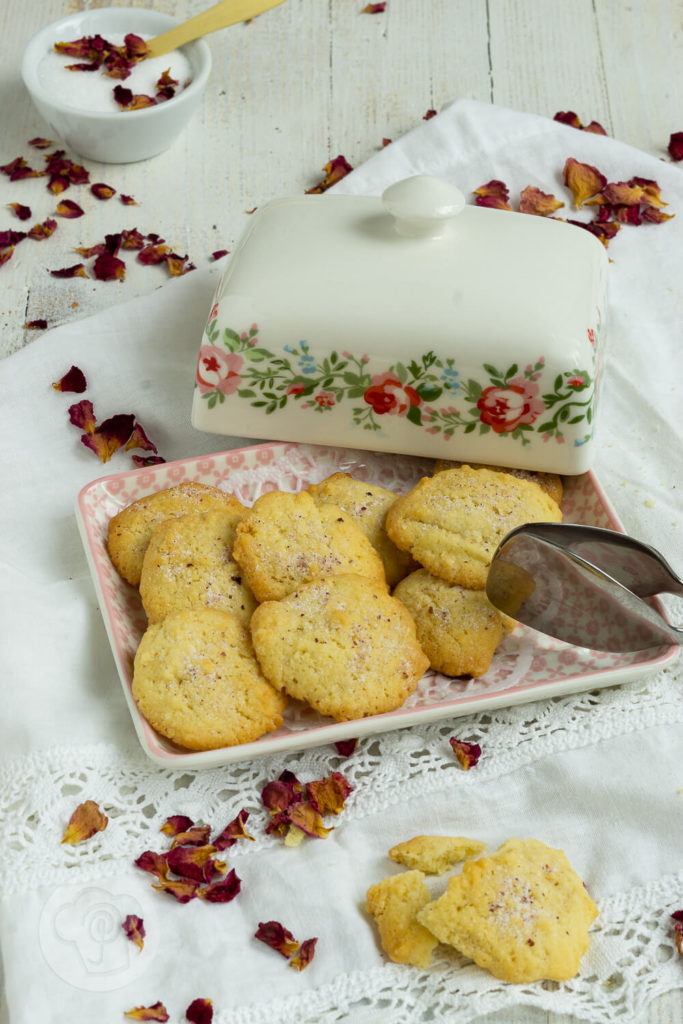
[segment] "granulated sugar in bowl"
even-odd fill
[[[88,57],[61,54],[55,51],[55,43],[69,43],[89,37],[100,38],[116,46],[122,46],[128,34],[147,40],[168,30],[178,23],[176,19],[157,11],[134,8],[99,8],[67,16],[41,30],[27,45],[22,62],[22,77],[37,109],[49,124],[51,132],[82,157],[107,163],[126,163],[146,159],[165,150],[183,129],[199,105],[211,71],[211,58],[208,46],[203,40],[192,42],[164,56],[142,60],[131,67],[126,77],[119,78],[104,74],[102,70],[68,70],[68,65],[88,64]]]

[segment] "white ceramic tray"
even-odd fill
[[[137,735],[147,755],[158,764],[173,768],[212,767],[259,756],[300,749],[563,694],[618,684],[656,671],[678,656],[678,646],[656,653],[613,654],[572,647],[519,625],[498,648],[488,673],[478,679],[450,678],[429,670],[415,692],[399,710],[340,724],[297,702],[290,702],[281,728],[255,742],[204,752],[186,751],[158,735],[140,714],[131,695],[132,662],[146,622],[137,590],[122,581],[110,561],[105,545],[109,519],[133,500],[184,481],[200,481],[230,491],[247,506],[267,490],[297,491],[338,471],[345,471],[403,494],[422,476],[431,474],[433,463],[430,459],[290,443],[269,443],[107,476],[90,483],[79,493],[76,513],[110,643]],[[593,473],[567,478],[562,506],[565,520],[623,531]]]

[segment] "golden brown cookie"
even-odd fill
[[[396,845],[389,850],[389,857],[396,862],[404,865],[409,868],[421,871],[427,874],[442,874],[455,864],[473,856],[477,856],[485,850],[486,846],[483,842],[463,837],[438,836],[433,835],[420,835]]]
[[[559,506],[563,496],[563,482],[561,477],[556,474],[530,470],[475,463],[469,463],[472,469],[487,469],[508,474],[537,483]],[[434,467],[434,474],[450,469],[459,467],[464,464],[458,461],[444,460],[437,460]]]
[[[367,910],[376,919],[382,947],[392,961],[422,968],[430,967],[432,954],[438,943],[434,935],[418,922],[417,914],[432,898],[424,880],[424,874],[416,869],[388,877],[369,888],[366,895]]]
[[[419,569],[400,582],[393,594],[406,605],[416,623],[418,639],[430,662],[430,667],[449,676],[469,675],[476,677],[483,675],[488,669],[495,651],[505,635],[504,618],[490,603],[484,590],[471,590],[435,577],[424,569]]]
[[[158,622],[175,611],[206,606],[232,612],[247,626],[257,602],[242,577],[242,571],[232,557],[237,525],[244,511],[220,510],[201,513],[191,513],[164,521],[155,527],[145,553],[140,580],[140,596],[150,624]]]
[[[474,470],[468,464],[421,479],[409,493],[398,498],[387,512],[386,528],[391,539],[401,548],[408,551],[433,575],[470,589],[484,589],[491,560],[500,541],[514,528],[527,522],[556,522],[562,520],[559,506],[536,484],[507,474],[486,469]]]
[[[119,574],[133,586],[138,586],[144,554],[154,527],[164,520],[193,511],[207,511],[213,508],[244,511],[244,507],[235,497],[215,487],[197,482],[185,482],[174,487],[153,493],[130,504],[109,521],[107,545],[110,557]]]
[[[275,600],[282,598],[303,584],[338,573],[354,573],[374,580],[387,588],[382,560],[367,538],[349,515],[333,504],[317,506],[312,496],[306,491],[295,494],[273,491],[261,496],[245,514],[238,525],[233,555],[244,572],[246,582],[258,601]]]
[[[535,840],[510,839],[491,856],[465,862],[461,874],[451,878],[445,893],[418,913],[418,920],[441,941],[449,944],[503,981],[525,983],[544,979],[560,981],[571,978],[578,972],[581,958],[589,946],[588,929],[598,913],[581,880],[572,869],[564,853]]]
[[[317,504],[334,503],[351,516],[354,522],[359,526],[382,559],[388,584],[392,587],[417,566],[408,553],[399,549],[388,536],[385,529],[386,513],[397,497],[395,493],[379,485],[358,480],[346,473],[338,472],[317,484],[310,485],[308,490]]]
[[[414,623],[405,607],[387,593],[382,585],[355,575],[341,574],[305,585],[281,600],[264,602],[255,610],[251,622],[253,643],[264,675],[276,688],[285,690],[290,696],[307,702],[320,713],[342,721],[388,712],[400,706],[415,689],[429,662],[417,642]]]
[[[195,750],[208,750],[250,742],[281,726],[286,699],[265,680],[255,657],[248,630],[232,613],[205,608],[174,613],[158,624],[150,626],[143,636],[135,656],[132,692],[140,711],[156,731],[183,747]]]

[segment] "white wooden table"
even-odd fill
[[[354,166],[419,123],[429,109],[438,110],[457,98],[473,98],[551,117],[559,110],[574,110],[584,123],[599,120],[610,136],[663,157],[671,132],[683,130],[683,0],[388,0],[384,14],[362,14],[364,0],[289,0],[253,21],[208,37],[215,65],[202,110],[169,152],[142,164],[112,166],[88,163],[92,181],[104,181],[140,204],[128,207],[117,201],[99,202],[84,189],[70,192],[86,209],[84,218],[60,221],[56,235],[40,243],[26,240],[0,270],[0,353],[7,357],[37,337],[24,323],[45,318],[50,328],[162,286],[173,287],[164,268],[129,264],[125,282],[53,279],[46,271],[79,261],[73,247],[90,245],[125,227],[161,234],[175,251],[187,255],[199,267],[209,265],[213,251],[233,248],[253,208],[278,195],[301,193],[321,179],[323,165],[340,153]],[[26,140],[49,133],[24,90],[19,73],[21,54],[28,39],[43,25],[87,4],[87,0],[4,0],[0,7],[2,130],[0,134],[0,165],[20,154],[40,160]],[[0,174],[1,229],[23,227],[3,205],[14,201],[32,206],[33,222],[54,214],[55,200],[40,179],[12,183]],[[637,1024],[682,1024],[683,1008],[679,992],[660,998]],[[565,1018],[521,1009],[492,1015],[487,1020],[512,1024],[562,1024]],[[154,6],[183,20],[209,5],[201,0],[155,0]],[[153,6],[130,0],[121,6]]]

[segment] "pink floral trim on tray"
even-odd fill
[[[499,646],[488,672],[480,678],[450,678],[429,670],[403,708],[387,714],[339,724],[293,702],[286,711],[283,727],[253,743],[201,753],[184,751],[156,734],[139,713],[131,694],[133,658],[146,623],[137,590],[120,580],[107,554],[106,538],[109,519],[133,500],[184,481],[200,481],[229,491],[248,506],[261,494],[274,489],[296,492],[341,470],[361,479],[373,481],[402,494],[434,467],[430,459],[290,443],[270,443],[128,471],[98,479],[83,488],[78,498],[77,518],[119,676],[140,743],[150,759],[169,767],[192,768],[210,767],[282,751],[296,750],[498,707],[619,683],[655,671],[677,656],[678,647],[657,656],[647,652],[625,655],[608,654],[568,646],[519,626]],[[565,520],[622,530],[592,472],[566,479],[562,506]]]
[[[218,302],[211,311],[197,363],[196,386],[211,410],[233,397],[270,416],[292,403],[313,413],[323,414],[345,403],[350,405],[352,425],[368,431],[380,431],[383,416],[399,416],[430,434],[439,434],[448,441],[456,432],[485,434],[490,431],[528,445],[531,433],[563,444],[569,435],[574,445],[583,445],[592,437],[596,378],[596,336],[600,326],[586,328],[592,354],[591,367],[566,370],[550,378],[543,355],[522,369],[516,362],[504,369],[484,362],[479,378],[462,378],[453,358],[442,359],[430,350],[406,363],[398,361],[380,372],[370,372],[370,355],[334,350],[319,358],[306,340],[284,347],[282,356],[261,345],[256,324],[243,331],[217,327]]]

